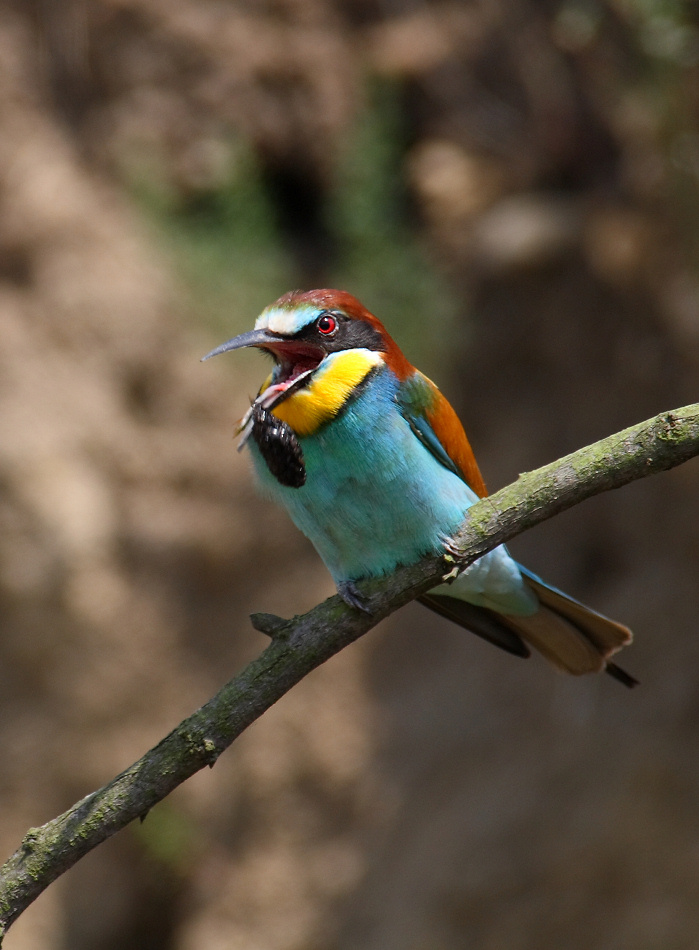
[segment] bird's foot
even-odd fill
[[[457,560],[464,556],[455,539],[449,536],[445,535],[440,538],[443,549],[445,558]]]
[[[371,614],[368,604],[355,585],[350,581],[344,581],[337,584],[337,589],[340,596],[347,605],[364,613]]]
[[[462,569],[458,562],[462,554],[457,545],[454,539],[448,536],[444,536],[440,539],[443,547],[443,557],[445,562],[454,566],[443,576],[443,581],[450,583],[454,581],[460,574]]]

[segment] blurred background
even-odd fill
[[[0,14],[0,840],[9,855],[29,827],[45,822],[127,766],[266,646],[247,620],[250,611],[302,612],[333,591],[324,567],[282,514],[255,496],[245,455],[237,455],[232,433],[264,371],[257,353],[199,364],[202,353],[251,325],[260,309],[288,289],[337,285],[358,295],[388,326],[412,360],[436,379],[463,417],[490,488],[649,415],[696,400],[699,363],[699,15],[689,0],[7,0]],[[537,658],[522,663],[412,605],[312,675],[251,728],[219,762],[68,872],[27,911],[5,939],[8,950],[692,950],[699,945],[699,817],[698,462],[586,503],[516,541],[515,553],[544,577],[635,629],[637,640],[622,662],[642,683],[632,694],[607,677],[565,679]]]

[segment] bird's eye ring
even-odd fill
[[[316,322],[316,327],[320,333],[326,336],[334,335],[337,331],[339,324],[335,316],[328,312],[323,312],[318,318]]]

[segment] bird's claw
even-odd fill
[[[345,581],[337,584],[337,589],[340,596],[345,603],[349,606],[364,613],[371,614],[367,601],[363,597],[355,585],[350,581]]]
[[[443,560],[449,565],[453,565],[447,573],[443,577],[443,581],[447,583],[453,582],[460,574],[462,569],[458,563],[462,553],[457,546],[456,542],[450,536],[442,536],[441,541],[443,548]]]
[[[463,556],[463,552],[462,552],[454,539],[448,536],[443,536],[440,538],[443,548],[445,560],[458,560]]]

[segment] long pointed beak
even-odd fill
[[[203,357],[201,361],[205,361],[215,356],[233,350],[253,346],[257,346],[264,347],[274,343],[283,343],[287,339],[266,329],[256,329],[235,337],[227,341],[215,348]]]

